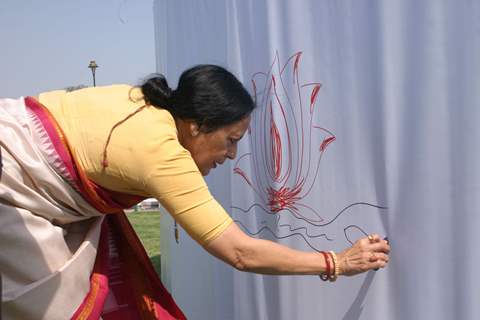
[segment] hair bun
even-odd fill
[[[141,88],[144,98],[147,103],[152,105],[158,107],[170,110],[172,106],[172,100],[173,92],[171,88],[170,88],[166,79],[163,75],[160,74],[145,81]]]

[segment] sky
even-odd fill
[[[153,15],[153,0],[47,0],[43,1],[33,0],[0,0],[0,98],[36,95],[41,92],[79,85],[92,86],[92,74],[88,66],[90,60],[95,60],[99,66],[96,72],[96,86],[118,83],[137,84],[156,70],[155,59],[155,45]]]

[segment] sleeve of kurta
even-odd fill
[[[217,237],[232,223],[232,219],[210,193],[206,184],[193,159],[188,151],[182,147],[177,139],[175,129],[167,129],[168,133],[159,128],[162,133],[146,147],[152,151],[149,161],[150,172],[146,177],[146,190],[153,195],[192,238],[203,246]],[[153,159],[154,155],[159,155],[157,159]]]
[[[141,103],[136,103],[129,99],[129,86],[111,86],[85,89],[69,93],[62,91],[49,92],[40,95],[41,102],[53,107],[51,109],[63,125],[68,137],[75,145],[78,158],[84,168],[95,182],[108,189],[155,197],[192,238],[202,245],[206,244],[216,238],[232,223],[232,219],[212,196],[189,151],[182,147],[178,139],[174,119],[166,110],[149,108],[139,113],[117,128],[113,134],[108,151],[109,166],[106,171],[100,166],[103,149],[110,130],[116,123],[136,110]],[[88,122],[88,134],[83,129]]]

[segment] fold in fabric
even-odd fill
[[[3,277],[3,316],[7,319],[67,319],[186,319],[159,279],[142,245],[122,210],[140,201],[141,197],[119,194],[102,188],[91,181],[77,164],[64,134],[46,108],[32,98],[0,100],[0,139],[2,171],[0,179],[0,266]]]

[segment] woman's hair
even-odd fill
[[[209,132],[238,121],[251,113],[255,106],[252,97],[234,75],[222,67],[214,65],[198,65],[183,72],[180,77],[177,89],[173,90],[169,88],[167,81],[163,75],[157,75],[145,81],[140,87],[146,103],[167,110],[176,118],[194,120],[204,132]]]

